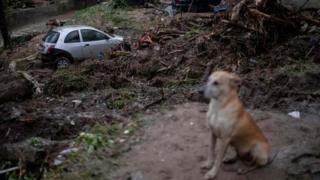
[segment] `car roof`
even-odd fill
[[[60,32],[64,32],[62,31],[68,32],[80,29],[87,29],[98,30],[95,28],[90,26],[82,25],[68,25],[64,26],[58,27],[52,29],[52,31]]]

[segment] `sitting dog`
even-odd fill
[[[254,168],[266,165],[269,161],[269,144],[267,139],[257,125],[250,115],[245,109],[238,96],[237,91],[241,80],[238,76],[224,71],[218,71],[211,74],[206,85],[199,90],[199,93],[210,99],[209,110],[208,108],[207,117],[210,129],[210,153],[207,162],[202,166],[205,168],[211,168],[205,175],[205,179],[213,179],[217,176],[219,169],[229,145],[231,145],[235,150],[239,158],[243,160],[245,159],[250,161],[250,163],[255,165]],[[213,146],[214,139],[216,136],[216,144]],[[215,160],[212,158],[215,152]]]

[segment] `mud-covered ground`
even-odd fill
[[[144,141],[133,147],[131,151],[127,153],[121,158],[120,163],[125,168],[121,168],[114,174],[113,178],[118,180],[125,179],[129,177],[137,177],[142,175],[144,179],[161,180],[165,179],[180,180],[189,180],[202,179],[206,171],[200,168],[202,163],[206,160],[209,147],[209,131],[206,125],[205,111],[207,110],[207,105],[198,103],[186,103],[186,104],[174,106],[170,110],[149,115],[145,117],[148,121],[152,121],[154,123],[146,129],[142,137]],[[238,175],[236,170],[250,168],[239,162],[232,164],[225,164],[222,168],[217,178],[218,180],[253,179],[319,179],[319,139],[319,120],[304,118],[298,120],[290,117],[283,113],[268,111],[254,110],[250,112],[271,143],[272,149],[272,153],[275,158],[271,164],[265,167],[244,175]]]
[[[37,95],[33,93],[32,85],[8,71],[9,61],[35,54],[40,35],[10,51],[2,52],[0,97],[0,144],[5,145],[22,142],[29,139],[42,138],[58,142],[66,140],[70,143],[79,138],[80,132],[92,132],[98,122],[103,137],[112,139],[112,145],[103,146],[96,154],[73,157],[62,166],[55,166],[52,162],[54,153],[41,149],[45,154],[45,163],[27,162],[23,168],[39,174],[36,169],[46,169],[44,179],[66,179],[70,178],[85,179],[125,179],[133,172],[139,171],[148,179],[201,179],[203,174],[198,166],[204,158],[208,143],[206,139],[207,131],[204,124],[205,102],[195,91],[203,82],[210,71],[223,69],[237,73],[243,79],[239,94],[245,105],[250,108],[275,149],[280,152],[277,158],[272,165],[244,176],[238,176],[234,173],[221,171],[219,179],[254,179],[262,177],[266,179],[319,178],[319,155],[316,148],[320,147],[317,139],[319,130],[320,106],[320,80],[319,27],[309,25],[305,31],[279,34],[277,39],[273,38],[264,39],[258,34],[226,24],[210,14],[196,14],[188,13],[174,17],[163,16],[151,9],[135,9],[128,13],[131,19],[146,17],[155,22],[146,27],[153,42],[145,47],[137,49],[136,41],[142,34],[141,30],[128,30],[133,50],[125,55],[106,59],[104,61],[88,60],[74,64],[66,69],[56,70],[42,65],[38,59],[23,61],[17,64],[18,69],[25,70],[40,83],[44,93]],[[7,163],[5,154],[2,158],[5,163],[1,168],[5,169],[22,161],[19,157],[29,156],[18,153],[18,156],[8,156],[11,163]],[[292,111],[298,111],[302,114],[299,119],[290,118],[287,114]],[[126,28],[119,28],[120,34],[126,34]],[[110,127],[118,127],[110,133]],[[132,134],[125,131],[132,128]],[[203,103],[192,103],[199,100]],[[119,170],[110,173],[114,168]],[[242,166],[240,163],[232,166]]]

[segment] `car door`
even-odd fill
[[[79,60],[84,58],[81,41],[80,40],[79,30],[75,30],[70,32],[65,36],[65,37],[63,45],[61,48],[66,51],[70,53],[75,60]]]
[[[81,29],[82,42],[82,46],[85,59],[86,58],[92,58],[103,59],[103,58],[110,50],[110,44],[109,37],[103,33],[92,29]]]

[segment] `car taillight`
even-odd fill
[[[54,47],[56,46],[52,45],[50,46],[49,46],[47,50],[47,54],[49,54],[53,53]]]

